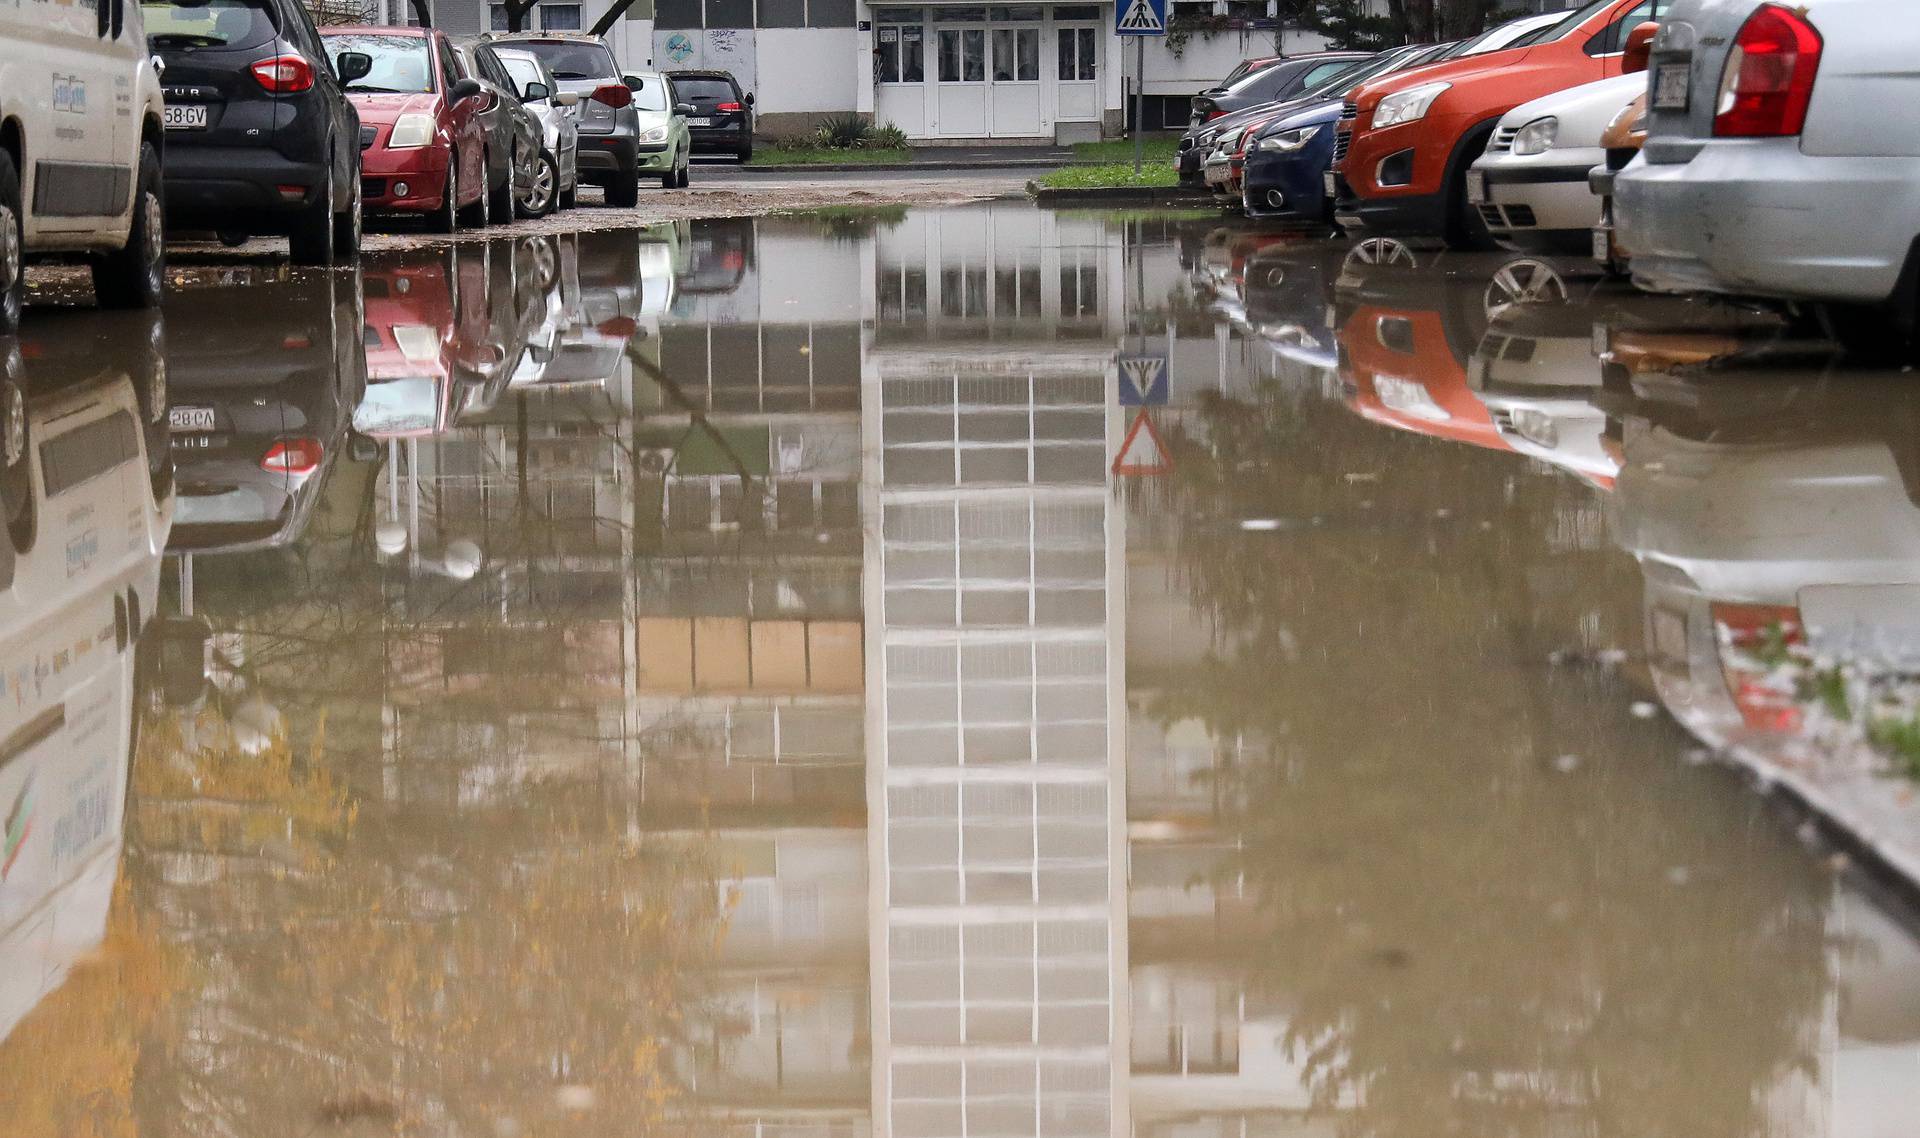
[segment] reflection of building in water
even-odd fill
[[[1120,624],[1121,527],[1107,490],[1112,366],[1109,341],[1055,338],[1063,302],[1099,336],[1098,297],[1116,290],[1098,225],[1076,228],[1046,213],[983,213],[917,215],[876,238],[876,282],[916,305],[918,266],[931,280],[929,315],[894,336],[884,329],[866,357],[863,394],[867,465],[868,718],[875,1132],[894,1136],[965,1134],[1105,1135],[1125,1132],[1125,969]]]

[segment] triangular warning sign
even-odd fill
[[[1162,18],[1159,12],[1149,0],[1132,0],[1118,25],[1119,31],[1158,32],[1164,30]]]
[[[1167,385],[1164,359],[1156,357],[1127,357],[1120,360],[1120,383],[1119,398],[1122,406],[1161,405],[1167,403]]]
[[[1112,470],[1115,475],[1140,477],[1165,475],[1173,469],[1171,457],[1147,412],[1143,409],[1133,422],[1113,463]]]

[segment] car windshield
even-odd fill
[[[1385,53],[1363,62],[1355,68],[1340,72],[1316,88],[1301,95],[1301,101],[1343,97],[1370,79],[1395,68],[1399,61],[1406,59],[1410,53],[1404,50]]]
[[[618,80],[611,53],[603,44],[589,41],[524,41],[514,44],[518,49],[527,51],[541,59],[558,80],[584,80],[589,79]]]
[[[278,32],[267,0],[143,0],[141,11],[150,50],[255,47],[272,39]]]
[[[1596,14],[1615,4],[1619,0],[1592,0],[1592,2],[1567,15],[1560,21],[1549,26],[1530,42],[1543,43],[1559,39],[1583,25]]]
[[[328,34],[323,37],[329,52],[336,58],[343,52],[360,52],[372,57],[372,68],[367,75],[344,86],[349,92],[411,94],[432,92],[432,69],[426,37],[368,34]]]
[[[714,78],[690,77],[676,77],[673,81],[676,91],[686,100],[736,101],[738,97],[731,83],[725,80]]]
[[[635,76],[637,85],[632,88],[633,106],[639,111],[664,112],[669,109],[667,99],[665,82],[661,76],[654,75]]]

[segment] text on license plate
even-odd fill
[[[692,127],[707,127],[711,126],[713,121],[711,117],[689,117],[687,120],[688,125]]]
[[[168,129],[205,129],[208,125],[208,107],[203,104],[188,104],[163,106],[163,128]]]
[[[209,431],[215,428],[215,414],[213,408],[180,406],[169,409],[169,425],[172,430],[183,431]]]
[[[1481,170],[1469,170],[1466,175],[1466,190],[1469,203],[1475,205],[1487,204],[1488,199],[1486,171]]]
[[[1337,198],[1338,194],[1337,181],[1337,175],[1330,170],[1323,173],[1323,193],[1328,198]]]
[[[1664,111],[1686,111],[1690,102],[1690,64],[1669,64],[1660,66],[1656,71],[1654,85],[1654,109]]]

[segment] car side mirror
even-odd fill
[[[347,85],[367,76],[373,68],[373,60],[370,54],[356,51],[343,51],[335,59],[336,76],[343,85]]]
[[[561,91],[552,95],[552,102],[556,105],[562,107],[570,107],[577,106],[581,100],[581,96],[576,92]]]
[[[457,79],[448,89],[446,95],[448,103],[457,103],[481,94],[483,89],[478,81],[470,78]]]
[[[685,116],[693,114],[696,109],[695,105],[691,103],[682,102],[675,104],[674,111],[675,115]]]
[[[643,88],[644,82],[639,76],[630,74],[622,75],[622,81],[629,91],[637,92]]]
[[[532,81],[526,84],[522,96],[522,101],[530,103],[549,99],[552,93],[550,89],[544,82]]]
[[[749,92],[744,95],[743,100],[744,104],[750,107],[754,105],[755,101],[755,97],[753,93]]]
[[[1623,74],[1632,74],[1646,71],[1649,67],[1652,45],[1660,25],[1655,21],[1646,21],[1636,26],[1629,32],[1623,52],[1622,63]]]

